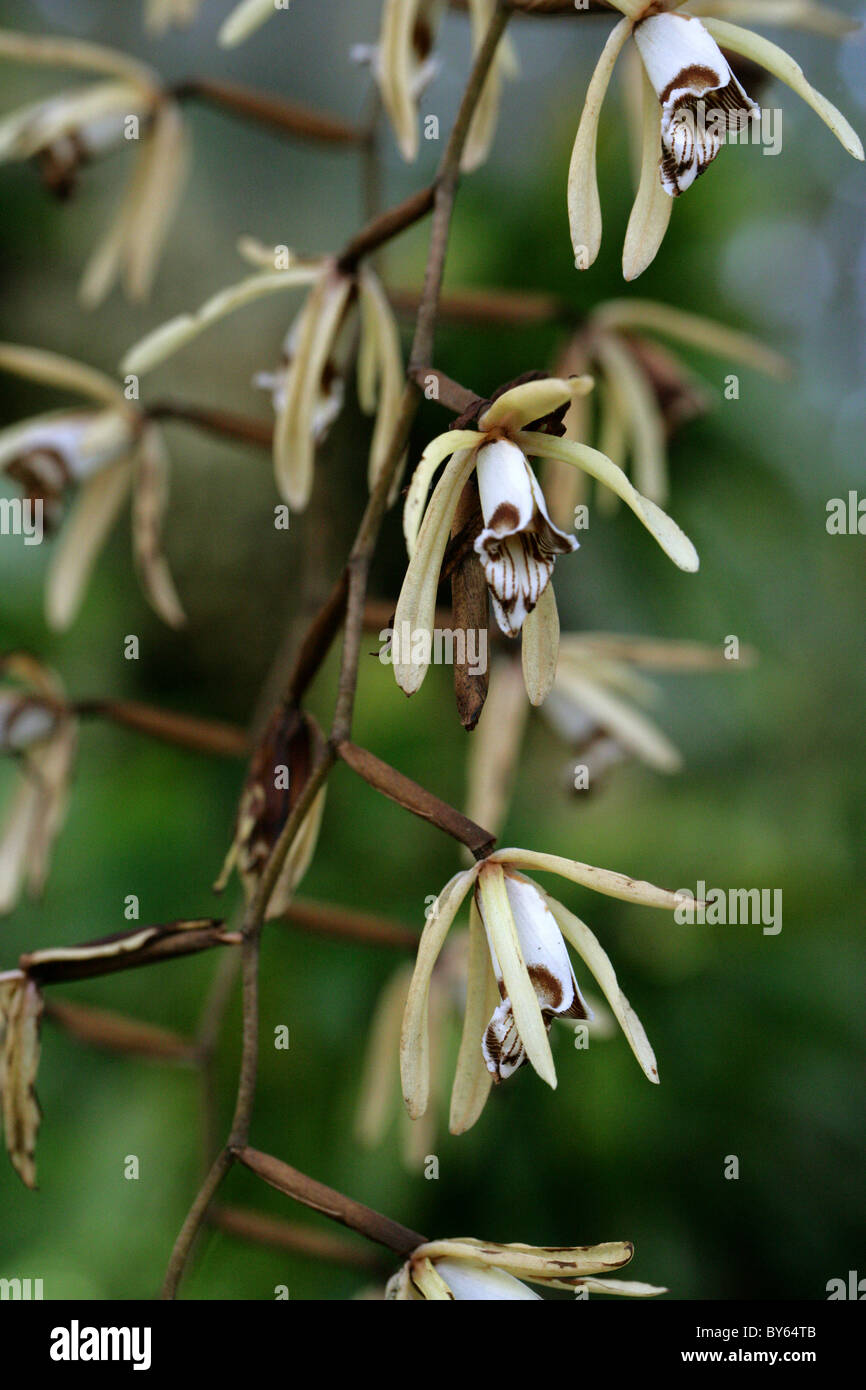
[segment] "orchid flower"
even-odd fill
[[[601,108],[617,59],[629,40],[633,39],[642,64],[642,142],[639,185],[625,237],[622,272],[627,280],[635,279],[654,259],[669,224],[674,198],[686,190],[717,156],[727,131],[739,131],[761,114],[759,106],[744,92],[724,53],[749,59],[789,86],[810,105],[854,158],[865,158],[861,140],[838,109],[810,85],[798,64],[781,48],[724,16],[746,14],[752,22],[793,20],[827,32],[826,16],[836,17],[816,4],[759,0],[745,7],[732,0],[663,1],[648,13],[640,0],[611,0],[624,15],[609,34],[588,89],[572,155],[568,184],[568,209],[576,267],[586,269],[595,261],[601,244],[602,223],[596,172],[596,149]]]
[[[285,11],[289,9],[291,0],[241,0],[226,18],[220,29],[218,38],[220,45],[226,48],[236,47],[243,42],[262,26],[278,11]]]
[[[304,262],[288,255],[284,269],[265,269],[214,296],[197,313],[180,315],[155,330],[131,349],[124,360],[123,371],[142,375],[189,343],[207,328],[245,305],[269,295],[308,286],[307,300],[285,337],[282,360],[275,372],[258,374],[254,383],[270,391],[276,416],[274,436],[274,465],[278,490],[290,507],[299,512],[307,506],[313,488],[315,451],[340,409],[343,397],[343,378],[350,345],[348,340],[357,308],[360,312],[360,341],[357,364],[359,401],[364,411],[376,417],[369,454],[368,479],[372,489],[387,459],[402,393],[403,369],[398,328],[380,281],[368,267],[351,274],[342,272],[332,258]],[[240,244],[243,255],[261,267],[274,264],[274,253],[246,240]],[[391,493],[399,487],[399,469]]]
[[[81,284],[81,299],[88,308],[97,306],[121,277],[128,299],[139,302],[148,296],[167,232],[179,199],[187,167],[187,137],[179,106],[164,90],[156,74],[142,64],[116,51],[74,39],[17,33],[0,30],[0,59],[92,72],[100,79],[34,103],[0,119],[0,161],[36,159],[48,183],[63,195],[71,191],[80,166],[110,151],[132,146],[137,152],[130,179],[109,231],[92,253]]]
[[[583,444],[558,438],[531,427],[592,388],[590,377],[566,379],[551,378],[526,382],[505,391],[479,416],[478,430],[452,429],[429,443],[410,483],[404,510],[404,530],[410,559],[396,609],[394,624],[394,671],[398,686],[410,695],[421,687],[429,664],[437,587],[450,529],[463,489],[474,470],[477,474],[483,521],[474,549],[484,569],[498,626],[508,638],[523,633],[523,667],[531,703],[541,704],[550,688],[556,668],[559,623],[551,581],[556,556],[576,551],[578,540],[554,526],[529,458],[554,458],[582,470],[619,494],[681,570],[696,571],[699,563],[695,548],[673,520],[635,489],[611,459]],[[447,464],[424,511],[433,473],[446,458]]]
[[[542,1297],[527,1286],[529,1282],[545,1288],[568,1290],[584,1297],[594,1293],[650,1298],[668,1291],[662,1287],[608,1277],[611,1271],[619,1270],[633,1259],[634,1248],[631,1242],[616,1242],[586,1247],[536,1247],[519,1244],[498,1244],[464,1237],[430,1242],[419,1246],[386,1287],[387,1301],[464,1301],[535,1300]]]
[[[60,410],[25,420],[0,431],[0,475],[13,480],[33,503],[43,508],[45,523],[49,528],[60,521],[67,493],[77,494],[48,571],[45,611],[51,627],[66,629],[78,613],[93,565],[127,496],[132,492],[133,552],[146,598],[169,626],[180,627],[186,620],[161,547],[162,525],[166,505],[169,462],[160,429],[129,401],[115,381],[88,366],[46,351],[0,343],[0,370],[88,398],[86,406]]]
[[[145,0],[145,13],[144,20],[146,29],[153,34],[162,35],[173,27],[189,27],[194,23],[202,4],[202,0]]]

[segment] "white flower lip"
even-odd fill
[[[511,441],[503,438],[482,445],[477,454],[477,475],[485,528],[475,540],[475,550],[482,562],[499,626],[505,635],[513,637],[519,633],[527,616],[536,606],[552,576],[556,555],[571,553],[579,547],[576,538],[559,531],[551,522],[540,486],[521,449]]]
[[[737,130],[742,122],[760,115],[760,107],[745,93],[715,41],[698,19],[681,15],[663,14],[649,17],[635,25],[634,38],[649,79],[661,104],[661,130],[662,156],[659,167],[662,187],[673,198],[685,191],[716,157],[721,147],[720,125]]]

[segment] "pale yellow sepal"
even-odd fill
[[[665,191],[659,178],[660,138],[660,112],[658,98],[642,67],[643,133],[640,177],[637,194],[630,215],[624,242],[622,265],[624,278],[629,281],[638,277],[655,258],[668,228],[674,201]]]
[[[231,48],[239,45],[249,37],[280,9],[287,10],[290,0],[286,0],[279,5],[273,0],[242,0],[223,22],[218,34],[218,43],[225,48]]]
[[[97,473],[84,484],[57,544],[48,573],[46,596],[46,616],[50,627],[61,630],[67,629],[78,612],[87,582],[100,549],[130,490],[133,473],[131,461],[111,465]]]
[[[730,328],[716,321],[673,306],[649,300],[629,298],[607,301],[594,311],[594,318],[602,327],[655,332],[721,357],[731,359],[780,380],[790,376],[791,364],[786,358],[752,336]]]
[[[37,383],[75,392],[111,406],[125,406],[126,402],[119,386],[105,374],[67,357],[51,352],[8,343],[0,343],[0,370],[8,371]]]
[[[588,394],[593,388],[594,383],[590,375],[571,378],[546,378],[522,383],[502,393],[479,418],[479,428],[483,431],[490,431],[498,427],[506,427],[511,431],[523,429],[526,425],[539,420],[576,398]]]
[[[567,189],[569,221],[576,268],[585,270],[596,260],[601,243],[602,221],[596,169],[598,132],[601,109],[617,59],[632,29],[631,22],[625,18],[619,21],[608,37],[588,88],[571,158]]]
[[[553,685],[557,670],[560,630],[558,612],[552,583],[548,583],[535,607],[525,620],[522,631],[522,666],[526,691],[531,704],[536,707],[542,705]]]
[[[466,999],[463,1028],[451,1095],[449,1125],[450,1132],[456,1135],[468,1131],[481,1115],[492,1085],[492,1076],[486,1066],[480,1043],[489,1019],[499,1002],[499,993],[483,926],[474,899],[470,906],[469,941]]]

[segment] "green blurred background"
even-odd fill
[[[863,537],[826,534],[826,501],[861,485],[866,406],[864,379],[864,172],[788,89],[767,89],[784,112],[784,150],[772,160],[755,147],[728,151],[678,206],[658,261],[627,291],[618,270],[630,188],[619,92],[605,108],[599,150],[605,230],[601,258],[588,274],[574,272],[564,207],[567,163],[587,79],[610,21],[582,18],[514,22],[523,75],[508,87],[493,159],[460,192],[446,282],[551,291],[583,310],[622,292],[669,301],[755,332],[793,358],[797,376],[785,387],[742,370],[738,402],[721,396],[728,363],[683,353],[715,393],[715,408],[675,440],[671,510],[701,551],[699,575],[678,573],[629,514],[593,518],[576,559],[556,569],[562,625],[720,642],[733,633],[762,654],[755,670],[668,680],[659,720],[686,754],[685,772],[669,780],[628,764],[594,794],[568,797],[570,757],[543,723],[532,722],[504,841],[580,858],[667,884],[782,888],[785,926],[777,937],[753,927],[691,927],[565,886],[562,896],[596,928],[656,1048],[663,1084],[649,1087],[620,1035],[581,1054],[558,1032],[556,1094],[526,1070],[498,1092],[468,1137],[438,1136],[439,1181],[403,1169],[397,1125],[380,1151],[360,1152],[352,1134],[362,1055],[378,993],[397,963],[394,952],[329,942],[275,925],[263,942],[261,1082],[251,1142],[419,1230],[543,1244],[634,1239],[633,1277],[668,1285],[674,1298],[824,1298],[826,1282],[863,1266],[863,879],[864,761]],[[0,648],[26,647],[58,670],[72,694],[126,696],[246,723],[288,622],[335,577],[363,505],[368,430],[352,400],[321,455],[312,512],[276,533],[268,457],[172,426],[173,485],[166,546],[191,623],[180,635],[166,630],[144,604],[131,571],[126,518],[100,561],[82,613],[69,635],[53,636],[41,615],[45,553],[0,543]],[[59,350],[111,371],[131,341],[244,273],[233,246],[243,232],[312,253],[337,249],[362,218],[359,165],[352,154],[301,146],[190,105],[195,166],[150,305],[132,309],[118,296],[87,316],[75,292],[88,247],[114,206],[123,160],[90,169],[75,203],[53,206],[30,167],[1,168],[2,338]],[[38,1193],[29,1193],[0,1161],[0,1276],[42,1277],[47,1298],[152,1297],[199,1177],[199,1099],[192,1071],[107,1056],[72,1041],[49,1022],[43,1028]],[[144,923],[230,911],[209,889],[226,851],[243,769],[90,723],[83,731],[71,806],[44,897],[0,923],[0,970],[26,949],[77,942],[124,928],[123,897],[138,893]],[[168,77],[223,75],[357,118],[367,102],[367,75],[348,61],[350,44],[375,39],[379,4],[297,3],[232,55],[214,45],[227,0],[205,0],[197,26],[158,43],[144,39],[138,0],[1,2],[2,24],[95,37],[142,55]],[[424,903],[460,865],[454,845],[338,768],[331,780],[322,838],[302,893],[421,926]],[[446,798],[463,803],[467,740],[454,714],[449,671],[436,667],[410,704],[372,654],[363,663],[354,738]],[[146,391],[268,415],[249,378],[275,362],[293,303],[278,298],[247,310],[147,379]],[[206,1233],[184,1290],[190,1297],[268,1299],[281,1284],[296,1298],[349,1298],[369,1282],[361,1273]],[[191,1034],[218,962],[212,955],[57,991]],[[483,395],[526,369],[553,365],[557,329],[441,329],[436,365]],[[866,48],[770,30],[862,131],[866,125]],[[442,70],[423,104],[448,130],[469,62],[465,16],[447,18]],[[422,224],[391,247],[384,266],[391,284],[419,284],[428,236]],[[394,600],[404,564],[398,515],[389,518],[373,577],[374,596]],[[418,167],[405,168],[386,137],[386,199],[394,202],[429,178],[439,150],[423,142]],[[64,75],[2,66],[2,111],[65,84]],[[230,1201],[323,1226],[239,1171],[225,1185]],[[219,1054],[221,1124],[229,1125],[238,1057],[239,1008],[233,1001]],[[0,379],[0,424],[49,407],[48,393]],[[317,679],[310,705],[324,723],[333,707],[334,662]],[[412,457],[449,420],[426,404],[414,431]],[[141,636],[140,661],[123,660],[125,634]],[[292,1030],[288,1053],[269,1045],[279,1023]],[[140,1181],[123,1178],[127,1154],[140,1156]],[[739,1156],[740,1180],[724,1180],[725,1156]]]

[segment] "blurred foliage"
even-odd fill
[[[728,364],[688,354],[718,399],[713,413],[684,430],[674,446],[672,511],[702,553],[698,576],[677,573],[628,513],[593,518],[578,556],[555,573],[563,625],[721,642],[730,633],[761,651],[756,669],[667,680],[660,721],[686,753],[686,771],[669,781],[629,765],[593,794],[569,797],[569,758],[542,723],[532,723],[505,841],[570,855],[668,884],[782,887],[784,928],[675,926],[670,917],[567,889],[563,895],[596,928],[655,1044],[663,1084],[648,1087],[621,1036],[577,1053],[559,1031],[556,1094],[526,1070],[498,1092],[469,1136],[438,1138],[439,1181],[403,1171],[396,1136],[380,1152],[359,1152],[352,1131],[361,1059],[377,994],[395,965],[394,955],[270,927],[264,940],[261,1075],[252,1142],[420,1230],[540,1243],[635,1240],[634,1277],[667,1284],[675,1298],[815,1298],[862,1259],[864,1144],[862,1108],[864,805],[863,537],[828,537],[824,505],[863,478],[864,177],[793,95],[784,92],[784,152],[770,161],[756,148],[728,151],[678,206],[659,260],[629,292],[618,274],[630,190],[623,127],[611,100],[599,149],[605,230],[601,260],[583,276],[573,272],[564,205],[565,172],[587,74],[606,21],[515,23],[525,74],[509,91],[493,161],[463,188],[455,221],[447,284],[545,289],[583,309],[624,291],[666,300],[750,329],[790,354],[799,374],[787,387],[742,372],[738,402],[721,397]],[[43,555],[0,542],[0,647],[26,646],[58,669],[74,695],[122,695],[245,722],[289,619],[301,610],[300,573],[309,563],[313,599],[335,576],[363,504],[366,428],[352,406],[324,450],[313,508],[285,537],[271,526],[274,491],[267,457],[171,427],[174,480],[167,544],[191,625],[173,635],[148,613],[131,574],[125,522],[101,561],[80,619],[61,640],[42,619]],[[233,243],[243,231],[313,251],[336,248],[360,221],[359,178],[351,154],[314,151],[191,108],[196,165],[151,305],[130,310],[118,297],[88,318],[74,297],[90,236],[110,209],[117,170],[93,168],[69,209],[52,207],[29,169],[1,170],[2,337],[68,352],[111,370],[125,347],[148,328],[242,274]],[[40,1192],[28,1193],[0,1162],[0,1276],[43,1277],[47,1297],[150,1298],[198,1180],[200,1103],[192,1071],[108,1057],[73,1042],[47,1022],[41,1071]],[[1,923],[3,969],[26,948],[69,943],[121,929],[124,895],[138,893],[144,922],[225,911],[210,889],[228,843],[242,770],[91,723],[84,729],[71,808],[44,898]],[[364,107],[364,77],[347,62],[350,43],[374,37],[378,4],[297,6],[233,56],[215,50],[215,24],[228,5],[207,0],[196,28],[157,45],[142,38],[138,3],[2,3],[0,21],[25,28],[38,20],[142,53],[168,75],[225,74],[354,116]],[[338,768],[332,777],[320,847],[302,892],[413,923],[458,864],[455,847]],[[468,742],[454,715],[448,672],[437,668],[409,704],[373,654],[362,666],[355,739],[458,805]],[[289,306],[272,300],[211,333],[162,371],[148,390],[265,413],[248,380],[277,357]],[[280,1283],[296,1298],[351,1297],[364,1276],[206,1233],[184,1291],[197,1298],[269,1298]],[[192,1033],[218,961],[204,957],[63,989],[66,995]],[[480,393],[553,358],[555,331],[441,328],[435,364]],[[835,43],[799,38],[790,45],[821,88],[854,116],[865,73],[858,39],[839,68]],[[467,67],[464,20],[447,22],[444,71],[425,103],[448,124]],[[394,284],[418,284],[427,245],[423,226],[387,250],[383,268]],[[398,516],[389,519],[374,573],[374,594],[393,600],[404,564]],[[230,1118],[238,1055],[237,1001],[227,1016],[218,1063],[223,1124]],[[304,1221],[279,1195],[239,1171],[226,1184],[229,1199]],[[401,167],[388,140],[388,201],[422,184],[437,156],[426,146],[417,169]],[[45,392],[0,379],[0,421],[44,408]],[[49,87],[54,75],[3,71],[3,108]],[[316,681],[311,706],[326,721],[336,682],[333,660]],[[432,403],[420,414],[411,453],[446,423]],[[141,636],[141,660],[122,659],[126,633]],[[281,1023],[292,1030],[288,1053],[269,1045]],[[140,1181],[123,1179],[125,1155],[140,1156]],[[722,1176],[730,1154],[740,1157],[739,1181]]]

